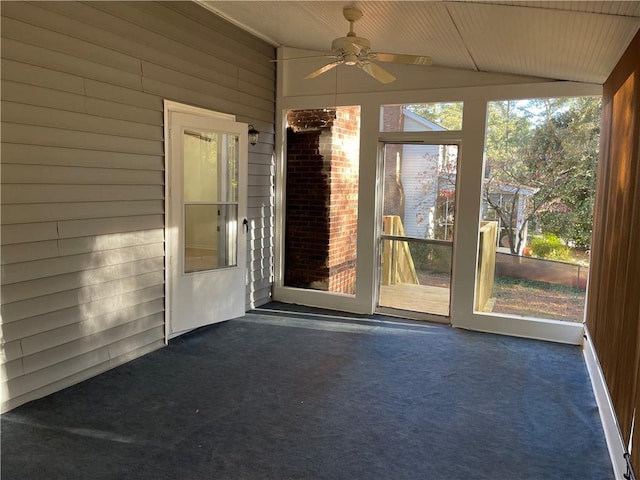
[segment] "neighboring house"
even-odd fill
[[[444,167],[449,165],[449,149],[457,151],[457,147],[446,145],[404,145],[394,148],[385,157],[385,200],[388,204],[385,208],[385,214],[400,215],[406,236],[417,238],[436,238],[436,226],[437,218],[436,207],[440,192],[452,188],[451,182],[443,174]],[[385,106],[385,117],[381,126],[384,131],[422,132],[445,131],[443,127],[416,114],[401,105]],[[456,158],[453,158],[454,166]]]
[[[441,179],[440,175],[445,146],[435,145],[403,145],[400,158],[401,184],[403,188],[405,199],[405,205],[403,219],[404,230],[407,236],[418,238],[434,238],[435,232],[434,228],[436,219],[436,204],[441,186]],[[404,108],[402,112],[403,120],[403,131],[444,131],[444,128]]]
[[[400,164],[400,185],[403,196],[404,209],[402,215],[404,229],[407,236],[417,238],[451,239],[453,224],[452,216],[455,206],[455,193],[457,157],[457,145],[403,145],[397,160]],[[510,204],[517,194],[516,203],[517,209],[515,230],[522,231],[524,240],[521,245],[526,245],[527,229],[525,223],[528,198],[538,191],[529,187],[492,182],[490,186],[492,200],[499,205]],[[443,127],[403,107],[401,111],[401,124],[404,132],[420,132],[447,131]],[[502,229],[509,228],[504,225],[486,200],[482,199],[482,219],[499,221],[498,247],[509,248],[508,237]]]
[[[538,190],[534,188],[518,185],[513,185],[495,182],[491,182],[489,195],[492,203],[501,207],[507,205],[509,211],[515,200],[516,210],[516,223],[512,226],[515,235],[522,234],[522,240],[519,255],[527,244],[528,229],[530,223],[527,221],[527,205],[530,200],[529,197],[535,194]],[[509,241],[509,237],[506,231],[510,225],[504,225],[502,220],[488,201],[483,200],[482,209],[482,219],[488,221],[498,221],[498,231],[497,246],[504,249],[508,253],[510,249]]]

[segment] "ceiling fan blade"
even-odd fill
[[[328,64],[309,74],[305,77],[303,78],[308,79],[310,79],[315,78],[324,73],[334,68],[343,62],[340,60]]]
[[[393,82],[396,78],[390,73],[381,67],[374,63],[370,62],[360,63],[357,66],[373,77],[382,83],[388,83]]]
[[[433,61],[431,57],[425,56],[420,56],[404,54],[382,53],[372,52],[368,55],[371,59],[383,62],[398,63],[406,64],[425,65],[432,65]]]
[[[272,59],[268,61],[273,62],[279,62],[283,61],[300,60],[308,59],[325,58],[338,58],[338,56],[334,54],[328,53],[326,54],[316,55],[286,58],[278,59]]]

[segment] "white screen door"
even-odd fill
[[[167,261],[170,302],[169,337],[195,328],[241,316],[245,313],[246,256],[246,233],[247,125],[229,120],[169,111],[170,145],[168,167],[169,186],[168,215]]]

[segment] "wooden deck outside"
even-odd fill
[[[381,285],[379,306],[425,313],[440,315],[449,316],[450,288],[421,285],[409,284],[398,284],[394,285]]]

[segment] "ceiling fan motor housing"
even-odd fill
[[[345,63],[349,65],[352,65],[356,63],[358,59],[358,55],[362,54],[366,55],[369,51],[371,47],[369,40],[359,37],[351,36],[349,37],[344,37],[336,38],[332,43],[332,51],[337,55],[343,56]]]

